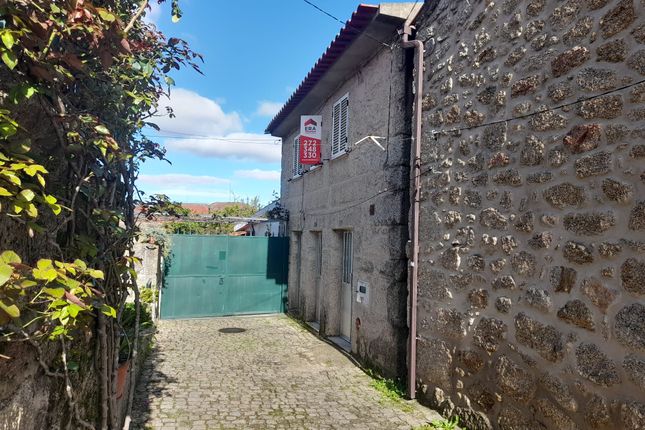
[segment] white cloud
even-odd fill
[[[193,153],[200,156],[207,157],[272,163],[281,161],[281,143],[276,143],[276,139],[266,135],[249,133],[232,133],[220,137],[206,138],[170,138],[166,140],[165,145],[167,149]]]
[[[235,111],[227,112],[222,109],[221,103],[198,94],[192,91],[181,88],[177,88],[171,91],[171,96],[160,99],[159,114],[165,114],[167,105],[173,109],[175,117],[163,116],[156,117],[152,120],[161,128],[160,134],[164,136],[166,149],[187,152],[197,156],[269,163],[280,162],[281,156],[281,145],[276,143],[277,139],[263,134],[249,133],[244,131],[242,115]]]
[[[243,178],[259,180],[265,180],[269,181],[276,180],[280,180],[281,175],[280,171],[274,170],[269,170],[254,169],[250,170],[239,170],[234,173],[236,177]]]
[[[257,115],[267,117],[273,117],[279,112],[283,105],[283,104],[279,102],[263,101],[259,101],[256,113]]]
[[[178,173],[176,174],[170,173],[168,174],[140,174],[137,180],[137,186],[147,194],[165,194],[174,200],[186,202],[205,202],[229,198],[229,191],[225,189],[219,189],[216,187],[227,186],[232,182],[228,179],[211,176],[202,176]]]
[[[164,116],[155,117],[151,120],[161,128],[162,132],[169,133],[212,136],[221,136],[231,133],[244,131],[240,114],[234,111],[226,113],[216,101],[202,96],[192,91],[181,88],[171,89],[170,97],[162,97],[159,103],[159,114]],[[172,107],[174,119],[166,114],[166,107]]]
[[[231,180],[210,176],[198,176],[187,174],[158,174],[154,175],[150,174],[140,174],[136,183],[138,184],[154,186],[175,187],[200,186],[217,185],[228,184]]]

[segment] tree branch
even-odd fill
[[[131,30],[135,23],[141,16],[144,12],[147,6],[148,6],[149,0],[142,0],[142,1],[139,7],[127,25],[124,30],[125,35],[126,34]]]

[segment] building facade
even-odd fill
[[[266,131],[283,140],[281,191],[281,204],[289,213],[288,229],[291,240],[289,283],[289,307],[291,311],[367,363],[392,376],[403,376],[406,370],[407,308],[406,263],[405,244],[408,239],[409,117],[406,88],[406,55],[397,42],[397,32],[413,8],[413,4],[387,4],[379,6],[361,5],[282,110],[270,124]],[[300,115],[322,115],[322,164],[315,166],[301,166],[298,159]]]
[[[645,3],[638,0],[514,0],[494,2],[427,1],[416,21],[417,38],[425,44],[422,106],[420,237],[417,377],[420,397],[448,415],[458,415],[468,429],[642,429],[645,425],[645,149]]]

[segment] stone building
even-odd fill
[[[405,374],[407,330],[406,311],[406,264],[405,243],[408,237],[409,116],[411,111],[407,78],[411,77],[412,70],[398,42],[397,31],[420,5],[400,3],[375,6],[360,6],[279,113],[267,127],[267,132],[283,139],[281,190],[281,205],[288,210],[291,244],[289,282],[289,310],[365,361],[392,376]],[[300,115],[322,115],[322,164],[310,167],[299,165],[298,158]]]
[[[422,105],[420,234],[417,377],[420,397],[447,415],[458,415],[469,429],[645,429],[645,147],[645,2],[639,0],[519,0],[458,2],[439,0],[426,3],[416,19],[417,38],[425,44]]]
[[[291,236],[290,307],[306,321],[319,321],[323,335],[345,334],[357,356],[395,374],[409,373],[410,393],[447,416],[458,416],[467,429],[645,429],[645,2],[641,0],[513,0],[460,2],[437,0],[428,2],[411,15],[415,39],[423,43],[423,58],[413,57],[394,30],[408,26],[402,13],[382,34],[373,29],[384,9],[362,6],[267,130],[283,138],[282,202],[289,211]],[[293,156],[299,114],[323,114],[323,166],[302,171]],[[338,157],[331,154],[334,105],[349,93],[349,143],[370,135],[386,136],[384,150],[366,139]],[[353,257],[348,300],[343,299],[343,251],[347,249],[347,232],[352,232]],[[342,39],[354,19],[367,23],[355,40]],[[390,47],[370,46],[375,33]],[[343,323],[343,305],[350,302],[350,320]],[[367,299],[355,292],[365,280]],[[410,92],[422,83],[419,103]],[[406,351],[405,338],[408,328],[414,341]],[[419,178],[420,192],[409,186]],[[420,142],[419,163],[413,148]],[[410,73],[417,59],[424,63]]]

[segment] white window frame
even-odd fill
[[[331,159],[334,159],[350,151],[349,144],[349,93],[347,93],[339,99],[334,104],[332,108],[331,147]],[[343,103],[346,103],[344,115],[343,114]],[[343,121],[345,126],[343,135]]]
[[[299,136],[296,136],[293,141],[292,148],[292,178],[297,178],[301,176],[303,172],[303,166],[300,162],[299,155],[300,151],[300,147]]]

